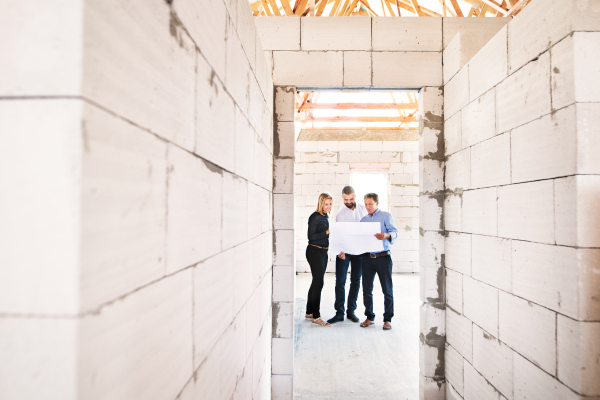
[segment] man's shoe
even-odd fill
[[[342,322],[344,319],[344,317],[339,315],[337,315],[327,321],[328,323],[333,324],[337,323],[338,322]]]
[[[358,323],[359,321],[359,319],[353,314],[348,314],[347,317],[349,320],[355,323]]]

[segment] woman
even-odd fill
[[[329,243],[329,227],[328,214],[331,210],[332,206],[332,197],[327,193],[322,193],[319,197],[316,211],[309,217],[308,224],[308,237],[309,243],[306,250],[306,257],[311,269],[312,280],[307,299],[306,318],[312,319],[312,323],[321,326],[330,326],[330,324],[322,320],[320,314],[320,303],[325,271],[327,266],[328,258],[327,251]]]

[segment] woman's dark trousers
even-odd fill
[[[324,276],[327,265],[328,259],[327,249],[323,249],[308,245],[306,251],[306,257],[311,269],[312,279],[311,285],[308,292],[307,301],[306,314],[312,314],[314,319],[320,318],[320,310],[321,294],[324,282]]]

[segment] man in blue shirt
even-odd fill
[[[359,325],[362,327],[367,327],[374,324],[375,315],[373,312],[373,292],[375,274],[378,275],[384,296],[384,305],[385,309],[383,317],[384,321],[383,330],[391,330],[391,320],[394,314],[393,309],[393,294],[392,271],[393,264],[390,253],[391,248],[398,235],[394,220],[390,213],[378,209],[379,202],[377,193],[369,193],[364,196],[364,201],[368,214],[362,218],[360,222],[380,222],[381,228],[381,233],[375,234],[376,238],[383,241],[384,252],[363,254],[362,266],[363,268],[363,298],[365,309],[366,320]]]

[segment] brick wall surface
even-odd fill
[[[325,192],[333,196],[333,205],[330,217],[333,222],[339,209],[344,207],[341,192],[343,187],[351,184],[349,163],[372,162],[390,163],[390,167],[387,171],[390,183],[389,190],[389,211],[394,218],[399,232],[398,238],[392,249],[392,259],[394,263],[394,272],[419,272],[419,249],[418,230],[419,225],[418,152],[418,141],[296,141],[294,182],[296,247],[296,272],[311,272],[305,257],[305,250],[308,243],[306,232],[309,217],[315,210],[319,194]],[[335,255],[329,254],[328,272],[335,272]],[[357,202],[364,203],[363,199],[357,199]]]
[[[4,358],[0,367],[0,399],[124,399],[271,398],[271,374],[273,95],[271,73],[246,0],[173,1],[51,1],[43,5],[35,0],[2,5],[1,29],[13,32],[13,40],[3,35],[4,60],[0,69],[0,131],[12,133],[0,136],[0,178],[8,196],[2,196],[0,271],[0,348]]]
[[[600,81],[597,69],[589,68],[599,63],[597,32],[600,28],[600,10],[587,3],[572,1],[538,0],[533,2],[457,70],[456,65],[472,43],[460,37],[449,44],[444,53],[454,68],[445,79],[446,171],[445,227],[447,331],[446,365],[447,397],[453,399],[563,399],[598,398],[600,392],[598,383],[600,350],[600,303],[594,293],[600,292],[600,238],[597,227],[600,170],[589,157],[598,150],[599,125],[588,110],[600,113],[600,96],[590,94]],[[565,10],[565,18],[555,19],[557,9]]]

